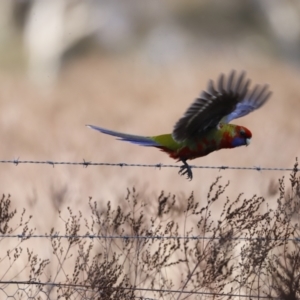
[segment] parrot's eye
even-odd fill
[[[240,134],[242,137],[246,137],[246,133],[243,129],[242,131],[241,129]]]

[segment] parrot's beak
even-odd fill
[[[246,145],[247,147],[250,143],[251,142],[251,138],[247,138],[246,141]]]

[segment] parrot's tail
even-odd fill
[[[153,140],[151,137],[148,137],[133,135],[122,133],[110,130],[96,126],[92,125],[85,125],[90,128],[101,132],[105,134],[117,137],[118,139],[124,141],[143,146],[156,147],[160,147],[161,145]]]

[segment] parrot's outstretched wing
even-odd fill
[[[100,127],[92,125],[85,125],[90,128],[101,132],[105,134],[117,137],[118,139],[124,141],[143,146],[158,147],[161,145],[159,144],[152,139],[151,137],[147,137],[122,133],[110,130]]]
[[[247,94],[242,102],[237,103],[235,110],[233,111],[228,115],[224,117],[221,121],[224,123],[228,123],[235,119],[242,117],[261,107],[270,97],[272,94],[272,92],[268,90],[268,85],[261,86],[257,85],[256,85],[252,91],[251,91]]]
[[[203,91],[201,94],[187,110],[182,118],[176,123],[172,134],[174,139],[177,141],[181,141],[198,136],[210,129],[217,126],[222,118],[235,110],[237,104],[243,100],[248,91],[248,87],[250,83],[250,79],[245,81],[245,72],[243,72],[236,78],[235,71],[232,71],[226,81],[224,74],[221,74],[218,80],[216,89],[212,80],[209,81],[207,91]]]
[[[249,79],[245,80],[245,72],[243,72],[238,76],[236,76],[236,71],[232,70],[227,79],[222,73],[219,78],[215,89],[214,84],[210,79],[208,86],[207,91],[203,91],[200,96],[200,97],[195,100],[185,113],[183,117],[175,124],[172,134],[174,139],[179,142],[205,134],[208,130],[217,126],[221,120],[224,122],[228,122],[234,119],[245,115],[264,104],[270,95],[267,91],[267,86],[260,87],[256,86],[253,91],[249,93],[248,88],[250,83]]]

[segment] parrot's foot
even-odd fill
[[[180,160],[184,163],[183,164],[180,168],[180,169],[178,173],[182,176],[187,175],[187,179],[192,180],[193,176],[191,167],[189,166],[185,160]]]

